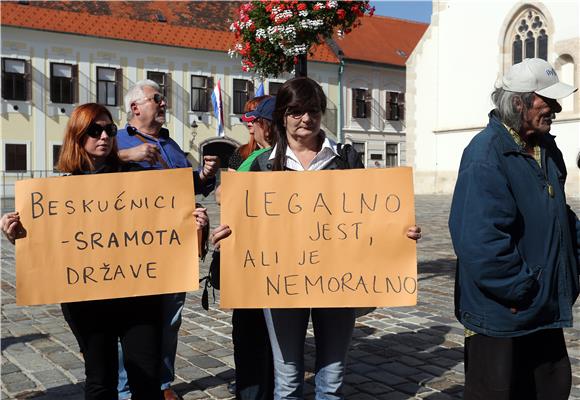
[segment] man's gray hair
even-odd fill
[[[518,132],[522,126],[524,109],[518,110],[517,104],[522,102],[525,108],[529,108],[533,105],[534,93],[532,92],[523,93],[507,91],[500,87],[495,89],[491,95],[491,99],[496,108],[496,111],[503,123]]]
[[[154,81],[149,79],[145,79],[137,82],[134,86],[130,87],[127,93],[124,98],[125,109],[127,113],[127,120],[130,121],[133,117],[131,109],[131,105],[137,101],[143,99],[145,96],[143,88],[150,87],[160,92],[160,86]]]

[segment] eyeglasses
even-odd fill
[[[321,110],[308,110],[304,111],[288,110],[285,115],[297,120],[302,118],[305,114],[310,114],[308,115],[312,118],[319,118],[322,114]]]
[[[155,102],[157,104],[161,104],[161,102],[163,102],[167,103],[167,101],[166,97],[158,93],[156,93],[151,97],[145,97],[142,99],[150,101],[151,100]]]
[[[115,124],[101,125],[94,123],[92,123],[87,129],[85,133],[92,138],[97,139],[101,137],[103,131],[105,131],[110,138],[117,136],[117,127]]]

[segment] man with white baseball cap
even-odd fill
[[[502,83],[502,88],[507,91],[520,93],[533,92],[541,96],[552,99],[560,99],[568,96],[578,90],[567,84],[560,82],[554,69],[547,61],[539,58],[528,58],[521,62],[512,66],[508,72],[503,78]]]
[[[573,94],[577,89],[560,81],[552,66],[542,59],[527,59],[510,68],[491,96],[495,105],[486,128],[474,137],[463,153],[449,219],[449,226],[457,261],[455,293],[455,315],[465,328],[465,379],[464,399],[512,400],[516,399],[567,400],[571,387],[571,369],[562,328],[572,326],[572,307],[579,293],[580,247],[580,220],[567,205],[564,189],[566,170],[562,155],[550,133],[552,121],[561,108],[556,100]]]

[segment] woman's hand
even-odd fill
[[[202,229],[209,224],[209,218],[207,214],[207,209],[202,207],[199,207],[195,209],[193,213],[195,217],[196,221],[196,225],[198,230]]]
[[[19,212],[11,212],[13,213],[8,213],[2,216],[0,220],[1,229],[4,234],[11,243],[14,244],[16,239],[22,238],[26,236],[26,231],[23,226],[20,220]]]
[[[232,232],[229,226],[224,224],[221,224],[213,230],[210,236],[210,240],[216,251],[219,251],[220,247],[220,241],[230,236]]]
[[[416,241],[420,239],[422,237],[421,232],[421,228],[418,226],[410,226],[407,232],[407,237]]]

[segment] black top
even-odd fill
[[[231,155],[229,159],[228,166],[228,168],[235,170],[236,170],[240,167],[244,160],[243,160],[241,155],[239,151],[240,148],[237,148]]]

